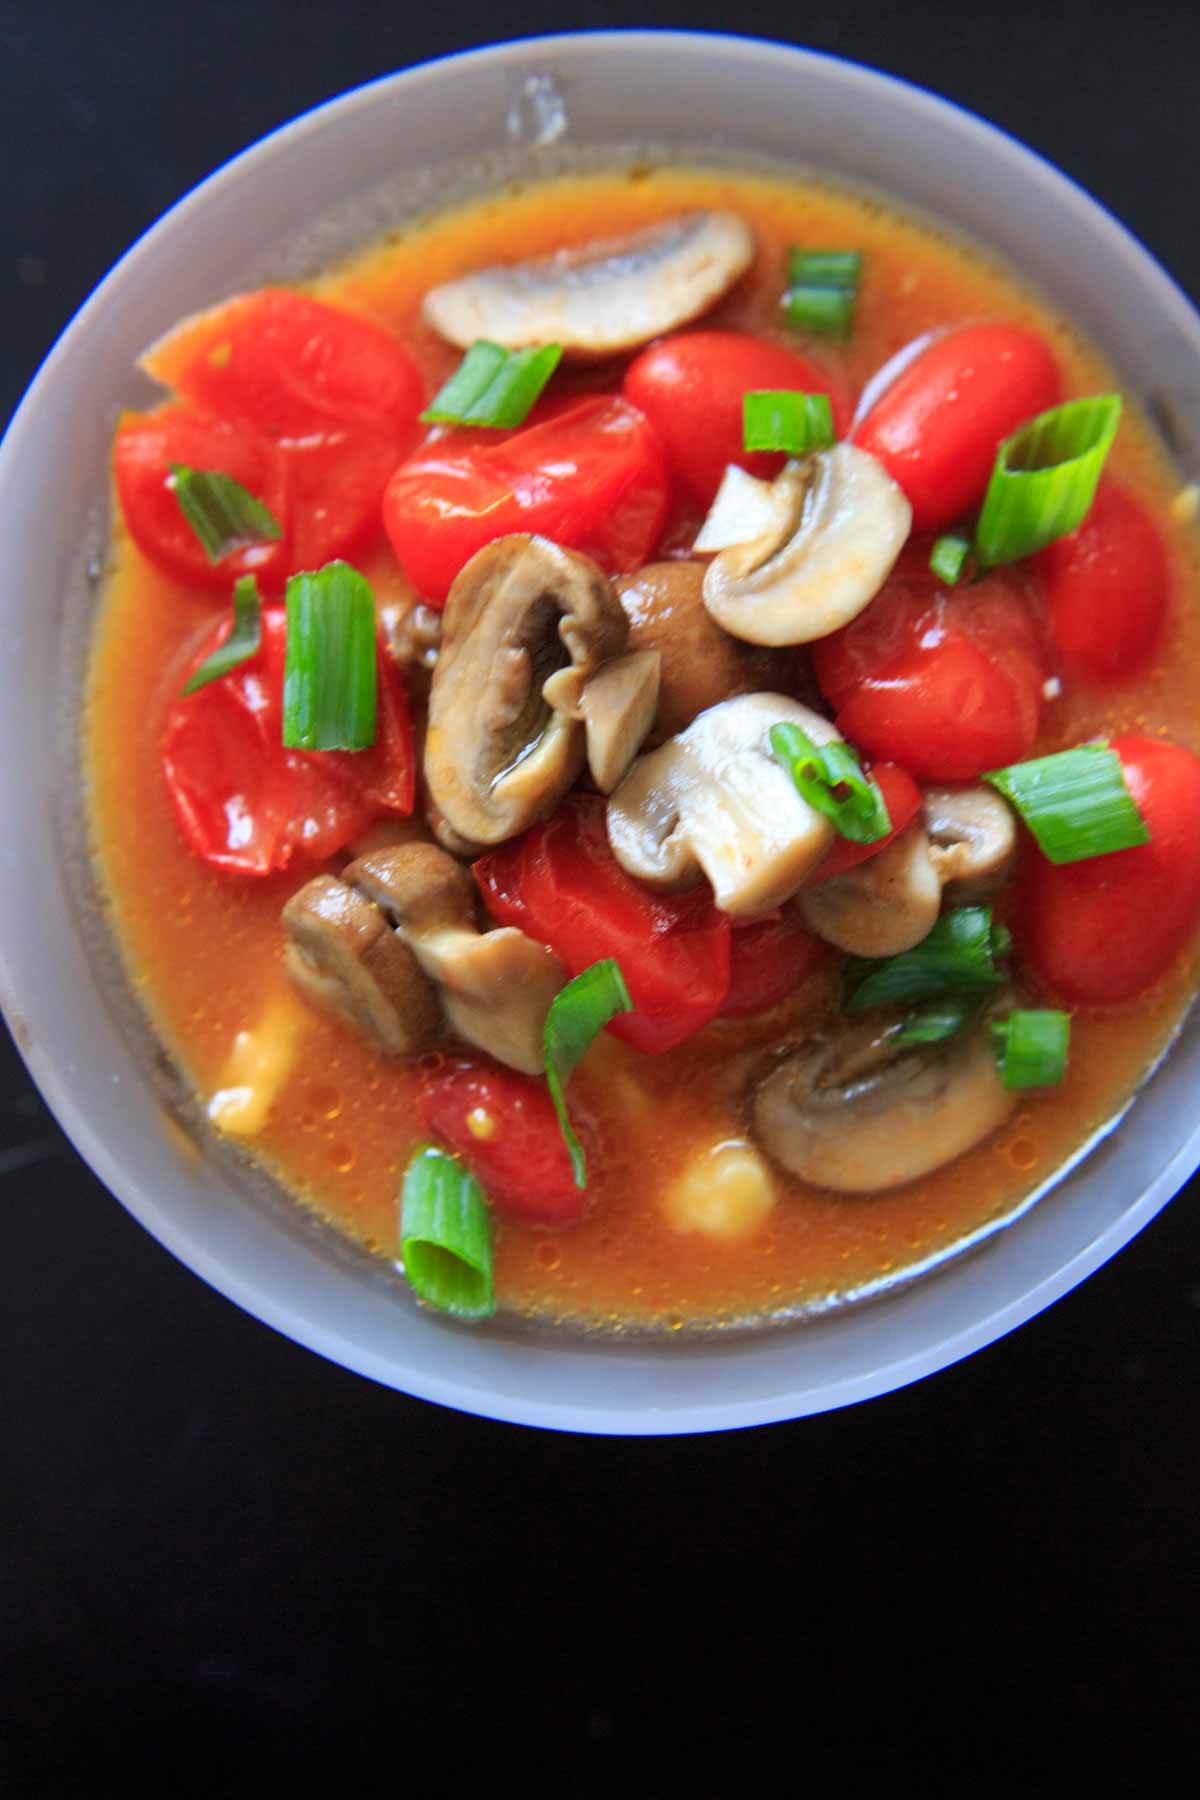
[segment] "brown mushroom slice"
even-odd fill
[[[754,237],[739,215],[726,211],[701,211],[680,215],[631,234],[522,263],[485,268],[432,289],[423,300],[423,317],[440,335],[464,350],[480,338],[511,348],[557,343],[572,360],[593,360],[620,354],[691,321],[716,303],[748,267],[754,256]]]
[[[580,702],[580,712],[585,731],[587,764],[594,783],[604,793],[610,793],[623,779],[648,734],[655,715],[658,701],[661,659],[657,651],[633,651],[606,663],[585,685]]]
[[[1017,839],[1014,815],[1004,799],[990,787],[980,786],[925,789],[922,799],[922,811],[934,866],[951,905],[978,904],[990,898],[1005,882],[1015,859]]]
[[[791,1049],[753,1088],[750,1104],[755,1136],[769,1156],[802,1181],[844,1193],[875,1193],[913,1181],[956,1159],[995,1132],[1013,1112],[1018,1098],[1000,1080],[985,1020],[943,1043],[902,1048],[893,1044],[898,1026],[850,1026]]]
[[[867,957],[886,957],[904,952],[924,940],[938,919],[941,902],[941,886],[923,827],[914,822],[874,856],[835,876],[802,889],[796,899],[806,923],[815,933],[849,954]]]
[[[782,694],[762,693],[736,697],[704,711],[685,731],[640,759],[610,800],[607,815],[608,840],[619,863],[631,875],[657,888],[675,889],[693,886],[705,875],[711,883],[718,908],[735,917],[754,917],[783,903],[793,895],[829,851],[834,835],[831,823],[801,798],[791,777],[770,751],[769,734],[772,725],[791,720],[819,745],[838,739],[831,722]]]
[[[393,932],[379,909],[344,882],[325,874],[314,878],[287,901],[282,916],[286,933],[285,966],[290,977],[303,996],[369,1035],[390,1055],[414,1054],[436,1041],[442,1030],[441,1011],[436,990],[404,941]]]
[[[437,834],[456,850],[497,844],[549,814],[580,773],[585,755],[584,729],[576,716],[584,684],[600,665],[624,651],[628,624],[607,578],[593,561],[538,537],[517,533],[494,541],[474,556],[455,579],[444,611],[442,645],[431,683],[424,767]]]
[[[789,501],[779,526],[745,544],[721,550],[709,567],[704,583],[704,602],[713,618],[726,631],[751,643],[776,646],[814,641],[842,627],[859,614],[882,587],[909,533],[913,511],[902,491],[874,457],[852,445],[840,443],[832,448],[786,464],[774,486]]]

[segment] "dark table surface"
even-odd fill
[[[1111,1265],[1015,1335],[921,1385],[854,1409],[773,1429],[685,1440],[611,1441],[538,1433],[456,1415],[371,1385],[286,1341],[216,1296],[143,1234],[67,1146],[8,1044],[0,1059],[0,1792],[107,1796],[142,1778],[172,1793],[242,1794],[268,1775],[326,1771],[456,1792],[476,1767],[565,1792],[729,1792],[716,1753],[733,1750],[741,1782],[778,1767],[810,1781],[831,1757],[843,1780],[911,1778],[939,1793],[971,1781],[1041,1791],[1061,1769],[1100,1770],[1100,1793],[1144,1787],[1151,1750],[1196,1745],[1196,1404],[1200,1386],[1200,1226],[1188,1191]],[[1128,221],[1195,298],[1200,296],[1196,192],[1200,13],[1182,0],[1115,8],[1080,0],[821,4],[802,21],[796,8],[552,6],[408,8],[345,0],[334,6],[214,0],[201,9],[0,0],[0,116],[7,153],[0,189],[0,418],[6,417],[58,331],[129,241],[213,167],[298,111],[389,69],[494,38],[579,26],[730,27],[835,51],[914,80],[975,109],[1046,154]],[[640,1756],[645,1731],[669,1759],[662,1778]]]

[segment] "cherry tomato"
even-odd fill
[[[735,463],[760,478],[772,478],[783,465],[783,455],[744,451],[742,399],[747,391],[788,389],[830,395],[838,436],[848,424],[849,410],[841,384],[807,358],[783,346],[733,332],[695,331],[671,336],[639,353],[627,370],[622,392],[648,416],[664,444],[671,466],[706,507],[712,501],[728,464]]]
[[[906,551],[877,597],[849,626],[812,645],[812,662],[821,690],[837,710],[837,728],[848,741],[874,757],[894,759],[919,778],[962,780],[1028,756],[1036,736],[1047,666],[1030,605],[1019,575],[997,570],[976,584],[948,591],[928,569],[928,546]]]
[[[171,464],[226,472],[263,503],[282,527],[287,515],[287,475],[276,447],[240,428],[182,407],[168,407],[152,414],[124,414],[114,441],[114,474],[118,498],[130,534],[142,553],[171,578],[195,588],[228,592],[236,578],[253,572],[266,584],[279,580],[286,565],[286,545],[278,540],[249,545],[212,564],[176,501],[171,484]]]
[[[365,426],[327,431],[308,440],[281,443],[277,451],[284,465],[288,491],[286,543],[288,572],[317,569],[336,558],[352,558],[382,532],[382,496],[400,455],[394,438]]]
[[[424,393],[421,376],[408,353],[382,329],[348,312],[287,290],[267,288],[229,301],[183,322],[148,352],[142,364],[153,377],[207,411],[250,428],[273,440],[309,438],[333,427],[364,426],[390,434],[407,449],[415,436]]]
[[[429,603],[441,606],[457,573],[477,551],[495,539],[513,532],[535,532],[590,555],[610,574],[626,572],[648,561],[662,529],[668,504],[668,482],[664,454],[652,429],[638,409],[615,397],[599,396],[556,409],[516,432],[437,431],[396,470],[384,494],[383,521],[393,549],[414,586]]]
[[[1067,678],[1105,684],[1126,681],[1141,673],[1159,644],[1167,609],[1170,576],[1165,549],[1156,525],[1138,501],[1114,483],[1106,481],[1100,485],[1088,517],[1076,532],[1048,546],[1034,561],[1047,602],[1050,630],[1062,671]]]
[[[993,324],[963,328],[936,339],[888,387],[853,433],[855,443],[878,458],[912,503],[914,531],[935,530],[959,520],[982,501],[1000,442],[1030,417],[1056,404],[1062,388],[1052,351],[1037,334],[1015,325]]]
[[[815,873],[808,878],[809,885],[824,881],[842,873],[877,854],[913,821],[921,805],[921,795],[917,784],[905,770],[890,762],[879,762],[868,769],[881,790],[892,827],[885,837],[869,844],[861,844],[839,837]]]
[[[315,860],[330,856],[382,812],[412,813],[415,780],[413,745],[407,698],[400,674],[381,643],[379,648],[376,743],[365,752],[302,752],[282,747],[282,696],[286,641],[286,610],[277,604],[262,611],[263,642],[258,654],[223,677],[173,703],[163,737],[163,770],[179,829],[194,852],[214,867],[241,874],[263,875],[286,867],[294,855]],[[206,641],[190,667],[195,668],[228,635],[232,621],[226,617]]]
[[[1180,747],[1136,735],[1113,739],[1127,783],[1151,836],[1146,844],[1071,864],[1053,865],[1031,844],[1027,845],[1022,867],[1020,946],[1054,993],[1069,1004],[1100,1005],[1129,999],[1151,985],[1167,968],[1200,925],[1200,758]]]
[[[502,923],[514,924],[553,949],[573,975],[607,956],[618,960],[635,1005],[634,1012],[616,1017],[607,1028],[637,1048],[654,1054],[674,1047],[710,1021],[722,1008],[730,983],[730,923],[714,906],[707,887],[682,895],[658,895],[627,876],[611,854],[605,828],[605,802],[598,796],[571,795],[550,820],[476,862],[474,872],[488,910]]]
[[[783,908],[776,916],[733,925],[730,942],[730,985],[720,1016],[730,1018],[751,1016],[767,1009],[788,996],[817,965],[827,949],[821,940],[808,930],[800,914],[791,906]]]
[[[490,1203],[498,1210],[524,1220],[546,1224],[568,1224],[580,1218],[588,1205],[589,1193],[576,1186],[567,1150],[545,1082],[492,1063],[481,1065],[465,1061],[452,1064],[425,1079],[421,1106],[428,1131],[460,1156],[479,1181]],[[571,1120],[586,1148],[590,1127],[574,1091],[570,1092]]]

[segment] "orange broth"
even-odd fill
[[[496,1282],[501,1303],[513,1309],[620,1325],[732,1321],[822,1302],[903,1270],[1008,1212],[1123,1104],[1168,1041],[1197,985],[1194,951],[1134,1004],[1075,1016],[1069,1072],[1061,1088],[1029,1096],[999,1135],[948,1167],[889,1194],[853,1198],[810,1189],[774,1170],[777,1201],[763,1226],[738,1240],[674,1230],[662,1210],[668,1187],[697,1152],[745,1133],[739,1094],[746,1058],[833,1005],[831,977],[822,973],[768,1015],[711,1027],[664,1057],[643,1057],[606,1035],[587,1054],[572,1087],[598,1124],[605,1151],[592,1172],[592,1207],[582,1224],[554,1232],[497,1220]],[[344,1026],[286,997],[279,908],[315,871],[310,863],[261,881],[223,876],[192,856],[175,829],[161,773],[158,747],[166,710],[219,602],[172,585],[140,556],[119,522],[91,665],[85,751],[95,855],[127,969],[153,1024],[202,1100],[221,1084],[235,1034],[254,1027],[274,1000],[294,1022],[295,1062],[250,1149],[303,1202],[380,1255],[395,1255],[398,1183],[417,1132],[418,1067],[383,1060]],[[309,284],[309,292],[382,324],[412,349],[432,391],[458,359],[419,319],[424,291],[459,272],[624,232],[688,207],[734,207],[752,224],[761,250],[751,272],[703,324],[756,331],[842,367],[856,391],[898,348],[933,327],[995,317],[1033,324],[1053,342],[1070,394],[1115,386],[1106,365],[1070,328],[986,258],[875,201],[778,179],[709,172],[642,169],[567,179],[494,196],[391,236]],[[1039,750],[1052,750],[1095,733],[1137,729],[1200,750],[1200,710],[1190,673],[1200,666],[1200,560],[1191,524],[1171,511],[1178,484],[1144,422],[1128,406],[1110,467],[1157,512],[1172,564],[1172,621],[1159,663],[1133,690],[1074,694],[1046,706]],[[786,247],[860,247],[866,269],[851,343],[833,347],[790,336],[777,311]],[[406,581],[384,546],[362,564],[381,601],[406,597]],[[611,367],[587,380],[615,386]]]

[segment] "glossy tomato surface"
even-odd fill
[[[576,1185],[567,1149],[545,1081],[497,1065],[460,1058],[425,1077],[420,1101],[425,1125],[438,1140],[455,1151],[480,1182],[489,1202],[499,1211],[519,1219],[548,1225],[572,1223],[587,1210],[589,1193]],[[570,1118],[587,1154],[594,1135],[577,1092],[570,1092]]]
[[[1033,560],[1046,601],[1050,633],[1064,679],[1115,685],[1138,678],[1159,647],[1168,609],[1170,578],[1166,553],[1160,531],[1145,507],[1122,487],[1102,480],[1088,516],[1079,530],[1047,547]]]

